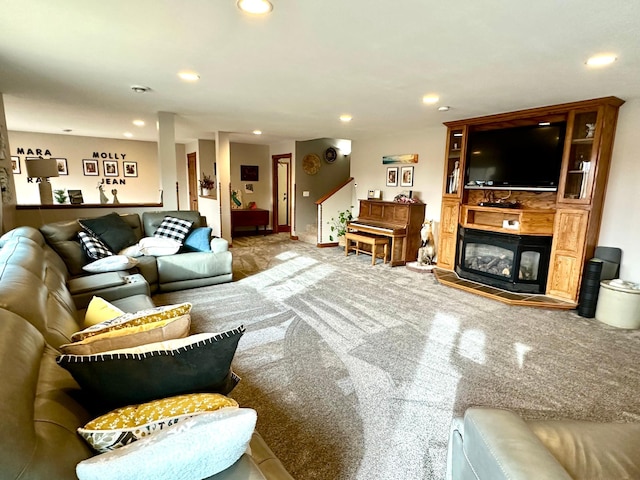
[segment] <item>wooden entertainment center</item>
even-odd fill
[[[455,270],[459,226],[473,229],[512,234],[552,236],[552,243],[545,295],[577,305],[584,262],[593,257],[598,237],[619,107],[625,102],[614,96],[590,100],[563,104],[450,122],[446,122],[447,136],[440,228],[438,242],[438,268]],[[566,131],[558,191],[530,189],[496,189],[482,185],[465,185],[465,165],[469,134],[476,131],[536,125],[542,122],[566,122]],[[508,202],[517,203],[518,209],[479,205],[483,203],[500,204],[508,198]]]

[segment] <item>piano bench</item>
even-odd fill
[[[379,256],[383,259],[383,263],[387,264],[388,256],[388,237],[377,236],[360,232],[347,232],[345,235],[345,256],[347,256],[351,250],[356,251],[356,256],[360,253],[364,253],[372,256],[372,265],[375,265],[377,256]],[[369,245],[371,250],[361,248],[361,244]],[[381,252],[378,252],[378,247],[383,247]]]

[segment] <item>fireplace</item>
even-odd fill
[[[544,293],[548,272],[551,244],[551,237],[545,236],[518,235],[477,230],[460,227],[459,231],[456,261],[456,272],[460,277],[514,292],[531,293]]]

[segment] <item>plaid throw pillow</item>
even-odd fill
[[[80,231],[82,232],[78,232],[78,237],[80,241],[81,246],[83,250],[89,258],[97,260],[114,255],[109,249],[102,241],[95,237],[85,232]]]
[[[154,234],[154,237],[169,238],[177,241],[183,243],[193,224],[193,222],[169,216],[165,216],[162,222]]]

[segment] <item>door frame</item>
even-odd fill
[[[279,233],[278,224],[279,226],[278,209],[278,168],[279,160],[288,158],[289,162],[287,185],[288,194],[289,226],[289,232],[292,232],[292,203],[291,199],[292,195],[292,176],[291,171],[292,167],[291,163],[292,159],[292,153],[284,154],[272,155],[272,206],[273,204],[272,213],[272,233]]]
[[[187,154],[187,175],[188,199],[189,209],[198,211],[199,207],[198,194],[198,161],[196,152],[191,152]]]

